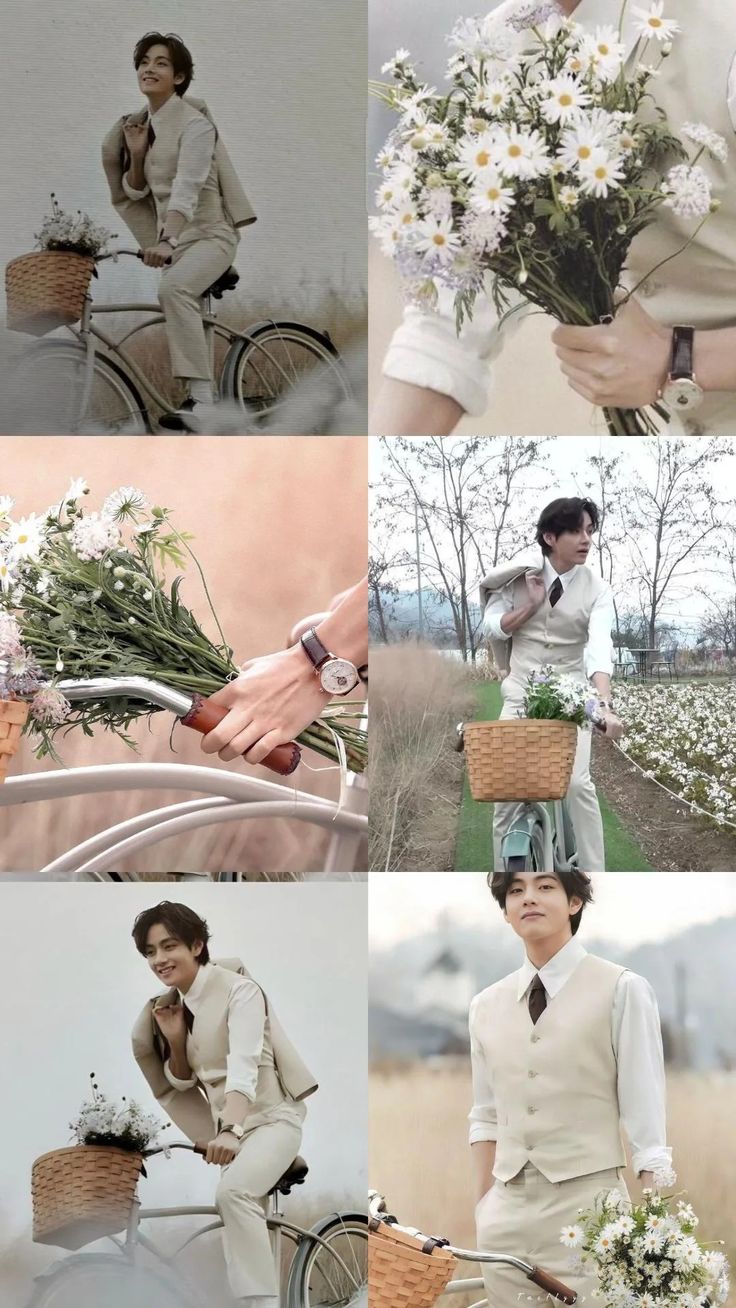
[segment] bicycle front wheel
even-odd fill
[[[259,426],[283,434],[320,434],[328,423],[331,413],[351,395],[350,384],[339,355],[328,337],[304,325],[290,322],[271,322],[255,327],[246,338],[237,340],[226,356],[221,381],[221,398],[234,400]]]
[[[136,1305],[159,1308],[202,1308],[201,1301],[194,1299],[183,1285],[154,1270],[141,1268],[132,1265],[118,1255],[82,1255],[68,1257],[54,1272],[41,1277],[27,1308],[131,1308]]]
[[[324,1241],[325,1245],[302,1237],[290,1269],[286,1300],[287,1308],[344,1308],[359,1300],[363,1292],[367,1292],[368,1276],[368,1224],[366,1214],[352,1213],[333,1213],[312,1229]]]
[[[132,379],[111,359],[95,356],[89,394],[85,405],[85,386],[87,374],[87,355],[84,346],[72,341],[55,340],[38,343],[22,355],[13,374],[11,406],[17,410],[21,429],[58,434],[142,434],[150,431],[145,404]]]

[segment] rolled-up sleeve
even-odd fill
[[[198,202],[200,192],[209,174],[216,143],[216,132],[214,126],[205,117],[188,122],[182,134],[176,176],[172,185],[168,206],[169,211],[175,211],[183,215],[187,220],[191,220]]]
[[[638,1175],[643,1171],[652,1171],[661,1184],[668,1184],[672,1166],[672,1152],[666,1142],[666,1084],[660,1019],[656,999],[651,986],[642,976],[625,971],[619,980],[614,997],[613,1018],[613,1037],[617,1066],[618,1094],[621,1122],[631,1147],[633,1171]]]
[[[481,416],[487,407],[491,378],[491,364],[498,355],[510,331],[524,315],[523,301],[518,298],[519,309],[501,325],[490,294],[490,283],[487,277],[484,289],[475,301],[472,319],[466,321],[457,333],[453,291],[440,287],[436,310],[429,311],[410,304],[405,307],[402,322],[394,333],[383,363],[383,373],[388,377],[441,393],[454,399],[465,412],[473,416]]]
[[[256,1095],[259,1062],[263,1046],[266,1016],[265,1002],[262,992],[254,982],[244,981],[242,985],[235,988],[231,994],[228,1010],[229,1049],[225,1093],[235,1091],[241,1093],[252,1102]]]
[[[471,1003],[469,1019],[473,1104],[468,1117],[469,1125],[469,1141],[471,1145],[480,1141],[497,1141],[497,1114],[491,1073],[486,1061],[480,1040],[476,1034],[479,995]]]
[[[588,677],[598,672],[611,676],[613,672],[613,650],[611,633],[615,623],[615,615],[613,597],[610,587],[606,587],[593,603],[589,619],[588,639],[585,650],[585,670]]]
[[[122,187],[129,199],[136,201],[142,199],[150,194],[150,189],[147,184],[143,190],[138,190],[132,187],[128,180],[127,172],[122,176]]]
[[[198,1080],[194,1076],[187,1080],[181,1078],[177,1078],[171,1071],[168,1058],[164,1063],[164,1073],[168,1081],[175,1090],[183,1092],[196,1086]]]
[[[503,640],[508,639],[508,635],[501,626],[501,620],[505,614],[511,611],[513,607],[513,587],[509,585],[491,594],[483,613],[483,630],[488,637],[493,640]]]

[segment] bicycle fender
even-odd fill
[[[503,858],[516,857],[523,857],[529,852],[532,840],[532,822],[530,821],[527,829],[516,827],[504,837],[501,849]]]

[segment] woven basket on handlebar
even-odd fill
[[[570,781],[577,743],[577,727],[572,723],[552,720],[516,719],[517,720],[472,722],[464,724],[463,734],[471,796],[478,801],[542,801],[560,799],[566,794]]]
[[[142,1155],[110,1146],[73,1146],[45,1154],[35,1160],[32,1171],[33,1241],[74,1250],[101,1237],[121,1232],[127,1228],[135,1199],[136,1185],[143,1163]]]
[[[456,1258],[437,1245],[425,1252],[419,1240],[382,1221],[374,1221],[369,1231],[368,1260],[369,1308],[431,1308],[441,1295],[452,1276],[456,1263]]]
[[[11,330],[41,336],[61,326],[75,323],[81,318],[85,299],[95,265],[93,258],[68,251],[49,251],[29,253],[12,260],[6,268],[7,327]]]
[[[22,731],[29,715],[29,705],[21,701],[7,700],[0,700],[0,783],[5,781],[12,759],[19,747]]]

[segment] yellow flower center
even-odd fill
[[[589,158],[592,152],[589,146],[585,145],[580,145],[577,152],[579,159],[585,159]]]
[[[511,144],[508,149],[508,153],[509,157],[514,158],[520,157],[522,153],[521,147],[516,144]]]
[[[410,213],[406,213],[402,215],[401,222],[405,225],[411,223],[413,219],[413,215]]]
[[[610,52],[610,47],[604,43],[602,43],[597,46],[598,52],[603,56],[607,56]]]
[[[655,16],[651,16],[648,20],[649,25],[653,28],[657,29],[663,26],[662,20]]]
[[[476,162],[479,167],[485,167],[489,162],[490,157],[488,152],[485,150],[480,150],[476,156]]]
[[[492,201],[497,200],[501,197],[501,191],[496,187],[489,187],[486,193],[488,199]]]
[[[22,534],[18,536],[18,544],[22,544],[27,543],[28,539],[28,535]]]
[[[568,107],[573,104],[573,97],[568,93],[562,93],[559,98],[559,104],[563,107]]]
[[[604,165],[600,165],[595,171],[595,177],[600,180],[602,180],[606,178],[608,174],[607,169]]]
[[[438,232],[433,235],[432,239],[434,244],[438,246],[442,246],[446,243],[446,239],[443,234]]]

